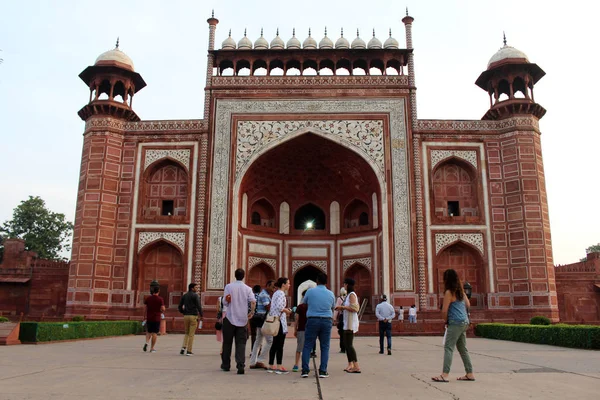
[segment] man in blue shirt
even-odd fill
[[[268,280],[265,288],[258,294],[256,312],[254,318],[257,320],[256,325],[256,340],[253,345],[250,360],[250,369],[267,369],[265,362],[273,342],[273,336],[263,336],[261,329],[266,317],[271,300],[271,296],[274,290],[274,280]],[[266,340],[265,346],[262,346],[263,338]]]
[[[335,297],[332,291],[326,288],[327,280],[327,275],[320,272],[317,276],[317,286],[308,290],[305,295],[303,301],[308,306],[307,315],[307,321],[305,331],[305,341],[302,353],[302,371],[301,376],[304,378],[308,377],[310,370],[309,366],[310,354],[316,342],[316,338],[319,338],[321,353],[321,358],[319,370],[319,378],[325,378],[329,377],[327,370],[329,355],[333,310],[335,306]]]

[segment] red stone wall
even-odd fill
[[[580,262],[556,267],[555,272],[560,315],[561,322],[594,323],[600,323],[600,253],[592,253],[587,255],[587,260]]]
[[[508,308],[519,310],[523,320],[527,320],[530,315],[539,314],[546,315],[557,321],[558,314],[547,199],[540,139],[539,133],[532,132],[516,132],[498,140],[489,140],[485,142],[489,174],[489,196],[491,211],[492,242],[494,263],[496,267],[496,283],[495,288],[497,295],[492,297],[490,307],[499,309]]]

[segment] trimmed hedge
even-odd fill
[[[139,333],[142,329],[140,321],[88,321],[86,322],[21,322],[19,340],[22,342],[27,342],[31,343],[61,340],[71,340],[76,339],[126,335]]]
[[[530,324],[533,325],[551,325],[551,321],[548,317],[544,316],[535,316],[530,319]]]
[[[475,331],[476,335],[486,338],[538,344],[543,344],[567,347],[590,349],[600,349],[600,326],[590,325],[572,325],[560,324],[547,326],[541,325],[515,324],[487,323],[481,323],[476,326]]]

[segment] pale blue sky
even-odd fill
[[[76,113],[88,100],[88,90],[78,76],[100,53],[113,48],[117,35],[121,38],[121,49],[131,57],[148,86],[135,96],[134,109],[142,119],[202,119],[208,32],[206,21],[213,7],[220,22],[217,28],[217,45],[225,39],[230,28],[235,39],[239,41],[246,26],[252,42],[259,36],[262,27],[269,42],[279,26],[281,36],[286,42],[295,26],[298,39],[303,41],[310,27],[316,40],[322,39],[324,26],[328,26],[328,36],[335,41],[342,26],[347,38],[352,40],[358,27],[364,40],[369,40],[373,28],[383,42],[390,27],[401,44],[405,43],[403,18],[406,5],[415,20],[413,27],[419,119],[480,119],[489,107],[488,95],[473,83],[502,44],[502,32],[506,31],[509,44],[524,52],[548,74],[535,87],[535,99],[549,111],[540,123],[549,202],[555,263],[570,263],[583,257],[587,246],[600,242],[600,229],[598,167],[599,129],[594,122],[599,85],[596,77],[596,42],[600,35],[596,16],[599,8],[595,2],[579,0],[562,3],[543,1],[457,1],[320,1],[172,1],[25,1],[0,3],[0,81],[0,139],[2,167],[0,178],[0,222],[10,218],[13,208],[29,195],[40,195],[52,210],[64,213],[71,219],[74,215],[84,124]]]

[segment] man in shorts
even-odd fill
[[[305,329],[307,317],[306,315],[308,307],[305,303],[301,303],[296,309],[295,335],[297,339],[297,344],[295,362],[292,371],[294,372],[298,372],[299,368],[298,366],[303,349],[305,340]],[[305,295],[307,290],[302,291],[302,299]]]
[[[147,329],[146,338],[146,342],[143,347],[143,351],[146,352],[151,339],[151,346],[150,353],[156,353],[155,347],[157,340],[157,336],[159,332],[162,314],[165,310],[164,301],[158,294],[160,289],[159,287],[152,287],[151,292],[151,296],[149,296],[143,301],[146,306],[144,312],[144,320],[146,323]]]

